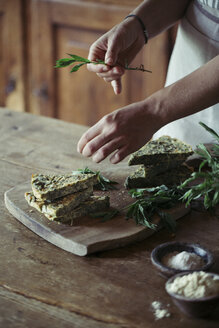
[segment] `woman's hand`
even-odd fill
[[[110,159],[111,163],[115,164],[119,162],[127,156],[137,150],[147,142],[160,127],[157,119],[154,114],[153,107],[144,101],[140,102],[134,103],[123,108],[115,111],[105,116],[85,133],[82,136],[78,144],[78,152],[89,158],[91,155],[93,160],[98,163],[104,159],[109,155],[113,153]]]
[[[107,82],[111,82],[112,86],[114,90],[115,94],[121,93],[122,87],[121,78],[125,71],[124,67],[133,60],[144,44],[144,37],[140,26],[138,20],[137,22],[135,18],[131,17],[125,20],[117,25],[91,45],[89,52],[88,59],[94,61],[98,59],[105,61],[107,65],[97,64],[99,65],[89,64],[87,66],[88,70],[97,73],[98,76],[102,78]]]

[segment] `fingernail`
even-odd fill
[[[97,163],[101,160],[100,159],[99,156],[95,155],[92,157],[92,160]]]
[[[86,149],[88,148],[84,148],[82,152],[83,156],[88,157],[92,156],[91,155],[90,151],[88,150]]]
[[[112,58],[106,58],[105,61],[106,64],[111,66],[112,64],[113,66],[113,62]]]
[[[112,164],[116,164],[118,161],[118,156],[116,153],[115,155],[111,157],[110,161]]]
[[[102,69],[103,72],[105,72],[109,71],[109,67],[108,66],[104,66]]]

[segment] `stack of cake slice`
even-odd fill
[[[95,196],[93,193],[93,187],[97,182],[97,176],[94,174],[80,174],[76,175],[71,174],[59,175],[55,175],[33,174],[31,180],[32,192],[25,192],[25,197],[29,205],[33,207],[46,216],[50,221],[58,221],[63,223],[68,222],[74,223],[74,219],[83,216],[85,216],[90,213],[104,210],[109,207],[109,196]]]
[[[165,184],[167,187],[175,184],[179,184],[191,175],[191,168],[185,165],[185,162],[188,157],[194,153],[191,146],[175,138],[171,138],[170,136],[163,136],[157,139],[149,141],[148,143],[136,152],[131,155],[128,164],[131,165],[140,165],[136,171],[126,178],[125,184],[126,188],[140,188],[153,187]]]

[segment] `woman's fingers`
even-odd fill
[[[110,140],[97,150],[92,157],[92,160],[97,163],[101,162],[103,160],[116,150],[122,147],[123,147],[124,142],[123,138],[119,137],[116,138],[111,140]]]
[[[113,88],[115,94],[117,95],[121,93],[122,89],[122,87],[121,78],[111,81],[111,84]]]
[[[84,157],[89,157],[95,154],[96,152],[97,151],[107,143],[110,141],[110,136],[108,135],[107,137],[104,133],[100,133],[100,134],[96,136],[92,139],[89,140],[84,147],[82,151],[82,155],[86,156]]]
[[[97,75],[105,80],[105,82],[111,82],[111,84],[113,88],[115,94],[120,94],[122,90],[122,85],[121,78],[124,73],[124,69],[120,67],[113,67],[115,68],[111,69],[107,72],[105,72],[97,73]]]
[[[126,156],[127,157],[130,153],[129,149],[127,145],[124,145],[124,146],[120,148],[110,157],[110,161],[112,164],[116,164],[123,160]]]
[[[112,80],[117,79],[123,75],[125,71],[122,67],[118,66],[112,67],[106,65],[100,64],[87,64],[87,69],[95,73],[100,77],[107,80],[107,82],[111,82]]]
[[[124,73],[125,71],[123,68],[118,66],[111,68],[109,66],[98,64],[96,65],[92,64],[88,64],[87,66],[88,70],[96,73],[97,75],[105,80],[105,82],[111,82],[111,84],[116,95],[120,94],[122,90],[122,86],[121,77]]]
[[[98,123],[93,126],[86,131],[81,137],[77,145],[77,151],[82,154],[85,147],[90,141],[91,140],[95,138],[95,137],[101,133],[101,129],[99,127]]]
[[[113,129],[108,127],[108,123],[107,125],[104,129],[104,123],[107,119],[104,117],[92,127],[90,128],[83,134],[78,143],[77,150],[82,154],[87,157],[88,157],[92,156],[95,152],[105,144],[107,143],[114,137],[112,131]]]
[[[103,73],[108,72],[111,68],[112,67],[102,64],[87,64],[87,69],[92,72],[97,73]]]

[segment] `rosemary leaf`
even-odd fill
[[[75,61],[71,59],[67,58],[63,58],[61,59],[60,59],[56,61],[56,65],[55,68],[59,68],[68,66],[74,63]]]
[[[71,57],[71,59],[72,57],[75,62],[80,62],[89,63],[91,62],[87,59],[77,55],[69,54],[67,54]]]
[[[219,136],[213,129],[209,127],[205,124],[203,122],[199,122],[199,124],[203,127],[215,138],[219,145]]]
[[[84,169],[78,169],[77,171],[73,171],[73,174],[93,174],[97,175],[98,184],[94,185],[94,189],[99,190],[106,191],[118,189],[115,186],[115,184],[119,184],[115,181],[113,181],[103,176],[100,172],[101,171],[92,171],[87,167]]]
[[[70,73],[74,72],[78,71],[80,67],[84,65],[84,63],[80,63],[82,64],[78,64],[74,66],[73,67],[70,72],[72,72]]]
[[[161,224],[166,227],[167,227],[169,231],[175,233],[176,229],[176,222],[171,216],[169,213],[160,211],[157,211],[157,213],[161,219]]]

